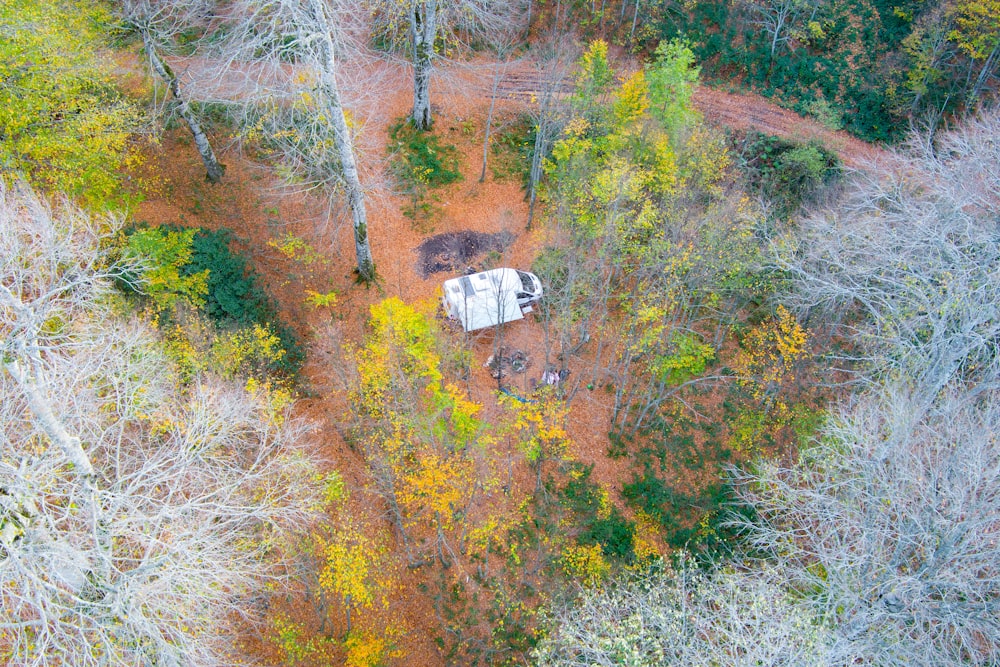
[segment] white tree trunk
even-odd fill
[[[991,76],[997,59],[1000,54],[1000,43],[998,43],[986,60],[977,78],[970,95],[970,100],[974,102],[978,100],[988,81]]]
[[[412,56],[414,71],[414,102],[411,118],[416,128],[429,131],[432,121],[429,93],[430,79],[437,27],[437,0],[427,0],[420,2],[414,2],[409,13]]]
[[[178,111],[189,127],[193,135],[196,147],[206,168],[206,179],[212,183],[220,183],[226,167],[218,161],[210,142],[188,102],[181,94],[179,83],[173,71],[161,59],[147,31],[143,31],[144,45],[153,68],[160,77],[167,85],[173,97],[178,103]]]
[[[335,75],[337,68],[331,26],[322,0],[309,0],[309,5],[318,28],[317,35],[321,57],[320,68],[320,85],[325,95],[331,121],[334,127],[334,136],[349,205],[352,215],[358,277],[360,281],[367,283],[375,281],[376,273],[370,246],[364,192],[359,177],[351,133],[346,120]]]
[[[314,519],[307,507],[317,506],[311,490],[315,469],[288,448],[296,428],[289,422],[278,425],[259,400],[242,389],[202,379],[180,387],[153,328],[113,315],[105,297],[123,271],[106,252],[121,224],[113,220],[96,220],[70,206],[54,215],[48,204],[22,189],[12,193],[0,186],[0,579],[0,652],[11,664],[94,666],[147,664],[172,666],[220,664],[233,654],[234,618],[254,615],[248,598],[264,580],[284,573],[260,545],[287,519],[302,527]]]
[[[4,362],[3,366],[17,382],[23,391],[33,415],[40,427],[84,479],[92,479],[95,473],[89,458],[83,450],[80,439],[69,434],[62,422],[57,418],[51,407],[51,400],[43,394],[36,378],[15,359]]]

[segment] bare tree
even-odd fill
[[[597,665],[767,665],[795,667],[831,664],[825,659],[828,630],[794,604],[794,598],[780,586],[771,570],[703,572],[682,557],[678,566],[646,575],[627,577],[596,589],[581,591],[573,604],[556,610],[549,619],[551,630],[533,654],[536,666],[587,667]]]
[[[152,330],[142,322],[120,318],[110,280],[122,275],[107,250],[114,221],[94,221],[71,207],[55,213],[27,191],[0,191],[0,419],[0,578],[0,654],[14,665],[213,664],[228,656],[238,619],[255,620],[251,598],[266,579],[282,576],[277,557],[287,529],[306,524],[315,505],[309,480],[314,470],[306,458],[291,448],[301,427],[292,422],[277,423],[252,395],[208,378],[198,378],[182,392]]]
[[[814,444],[790,469],[766,462],[753,474],[742,476],[743,494],[755,507],[761,520],[742,523],[751,545],[773,555],[792,589],[809,592],[800,602],[836,629],[831,653],[844,664],[910,665],[995,664],[1000,657],[1000,539],[1000,405],[994,392],[974,400],[963,390],[950,390],[929,407],[923,394],[903,385],[890,385],[879,394],[864,397],[829,421]]]
[[[388,37],[389,42],[402,43],[402,33],[405,29],[414,76],[414,99],[411,119],[415,127],[421,130],[429,130],[432,124],[432,112],[430,100],[430,83],[435,60],[441,56],[436,42],[442,40],[452,48],[457,44],[469,44],[479,36],[498,31],[503,32],[521,16],[520,5],[510,0],[406,0],[400,3],[393,0],[367,0],[378,24],[378,30]]]
[[[780,244],[778,264],[797,280],[799,289],[787,299],[802,310],[819,310],[830,322],[840,321],[840,329],[857,343],[851,360],[863,363],[861,377],[870,382],[900,373],[912,378],[929,399],[955,380],[978,382],[995,388],[1000,351],[1000,249],[996,242],[995,222],[1000,211],[1000,156],[994,139],[1000,131],[1000,114],[993,112],[933,139],[917,136],[893,163],[856,175],[843,200],[805,220],[799,241]]]
[[[199,23],[201,16],[212,3],[207,0],[197,3],[178,3],[165,0],[124,0],[121,9],[122,17],[141,37],[150,67],[167,87],[169,93],[176,102],[177,111],[184,120],[192,133],[196,147],[206,168],[206,179],[212,183],[220,182],[226,168],[217,158],[210,141],[189,101],[182,90],[178,76],[164,59],[163,54],[175,40],[178,33]]]
[[[371,251],[365,189],[361,182],[355,151],[355,131],[343,104],[340,85],[340,56],[352,47],[355,6],[335,5],[325,0],[282,0],[278,2],[243,0],[229,7],[221,18],[228,38],[205,49],[218,65],[217,77],[233,79],[238,85],[220,88],[215,94],[230,93],[224,100],[243,113],[240,120],[246,136],[275,150],[290,179],[308,188],[343,191],[351,212],[358,279],[367,283],[376,280],[376,270]]]
[[[1000,657],[1000,548],[997,540],[1000,529],[1000,401],[997,364],[998,304],[996,229],[999,175],[995,139],[1000,121],[995,114],[972,120],[950,133],[912,138],[907,152],[882,169],[858,175],[843,201],[805,221],[802,242],[785,246],[780,262],[799,282],[800,289],[790,297],[798,306],[842,312],[840,330],[854,335],[853,361],[867,361],[863,375],[870,389],[832,416],[794,466],[762,462],[754,472],[737,475],[743,498],[755,507],[757,520],[735,519],[753,548],[770,555],[793,591],[804,592],[799,603],[833,629],[830,657],[837,664],[995,664]]]
[[[568,122],[568,108],[562,99],[567,90],[566,77],[573,62],[579,55],[578,49],[558,35],[551,35],[541,47],[542,57],[538,65],[538,84],[534,96],[536,104],[531,112],[535,123],[535,136],[529,173],[527,193],[529,208],[527,228],[531,229],[534,218],[539,186],[543,173],[543,162],[566,122]]]
[[[769,46],[770,62],[772,67],[779,46],[788,44],[794,37],[801,23],[811,21],[822,6],[824,0],[743,0],[744,6],[750,17],[750,23],[764,30],[770,42]]]
[[[494,114],[497,100],[501,86],[510,69],[517,62],[511,60],[520,40],[520,33],[523,27],[520,21],[513,20],[503,29],[490,32],[486,37],[490,50],[497,59],[493,65],[490,92],[490,103],[488,109],[483,142],[483,154],[482,167],[479,182],[485,183],[490,140],[493,128]]]

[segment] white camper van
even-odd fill
[[[531,273],[509,268],[499,268],[447,280],[443,284],[443,305],[448,316],[461,322],[467,332],[524,318],[523,313],[531,311],[531,305],[542,297],[542,286],[538,277]]]

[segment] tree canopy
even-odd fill
[[[0,94],[0,160],[6,173],[20,174],[42,188],[75,196],[98,208],[109,207],[125,196],[123,169],[134,165],[139,158],[134,133],[142,127],[143,115],[139,107],[118,91],[112,74],[115,62],[105,46],[113,18],[102,3],[89,0],[59,0],[41,3],[33,0],[5,0],[0,6]]]

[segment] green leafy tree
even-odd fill
[[[159,310],[171,310],[183,299],[196,306],[204,304],[204,297],[208,290],[208,269],[185,275],[184,269],[191,260],[193,239],[198,230],[169,230],[162,228],[139,229],[129,235],[124,253],[127,258],[138,263],[142,270],[141,282],[143,291],[151,298]]]
[[[559,266],[547,260],[539,266],[552,287],[543,306],[547,320],[555,325],[562,358],[593,335],[599,337],[600,352],[591,377],[615,387],[614,428],[639,429],[667,400],[689,385],[709,378],[685,373],[682,367],[704,370],[715,352],[698,332],[725,312],[724,321],[730,322],[741,298],[741,275],[749,270],[756,252],[752,231],[759,213],[746,199],[727,194],[720,185],[731,161],[721,138],[696,124],[679,133],[681,126],[695,119],[688,96],[693,79],[689,51],[680,42],[665,46],[659,65],[650,69],[655,87],[641,70],[610,88],[614,76],[606,62],[606,46],[597,41],[580,60],[574,104],[577,114],[566,126],[546,165],[550,222],[563,246]],[[653,86],[657,91],[659,109],[650,104]],[[670,98],[672,88],[680,91],[676,99]]]
[[[695,65],[695,56],[686,41],[676,39],[668,42],[661,42],[656,49],[654,62],[646,67],[646,79],[649,85],[650,113],[659,120],[671,135],[675,135],[678,130],[688,125],[697,119],[697,113],[693,108],[691,100],[701,69]]]

